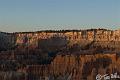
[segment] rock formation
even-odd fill
[[[39,41],[41,40],[50,39],[52,37],[58,37],[66,39],[68,42],[67,47],[70,47],[74,45],[78,45],[78,47],[82,49],[99,47],[104,48],[116,49],[119,50],[120,46],[119,47],[120,43],[120,30],[116,30],[112,31],[114,30],[98,29],[90,29],[86,30],[67,30],[63,31],[65,30],[61,31],[47,31],[33,32],[29,32],[15,33],[16,37],[16,44],[20,45],[22,44],[26,44],[27,46],[38,47],[39,45]],[[62,43],[64,42],[58,41],[58,43]]]
[[[15,39],[14,35],[10,33],[0,32],[0,51],[9,50],[7,49],[12,49],[12,48],[15,44]]]
[[[1,43],[0,50],[0,80],[95,80],[97,74],[102,74],[100,75],[109,74],[120,73],[120,67],[119,69],[120,63],[120,30],[116,30],[96,29],[89,29],[87,30],[71,30],[51,31],[47,31],[29,32],[25,32],[7,33],[1,32],[0,35],[0,45]]]

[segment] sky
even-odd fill
[[[119,29],[120,27],[120,0],[0,0],[0,31],[12,32],[29,31],[49,30],[53,30],[70,29],[81,29],[100,28],[115,29]]]

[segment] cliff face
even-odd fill
[[[50,31],[30,32],[25,32],[9,34],[2,33],[2,36],[0,33],[1,39],[0,44],[7,44],[5,45],[5,49],[9,51],[4,51],[0,52],[0,80],[49,80],[95,80],[96,75],[99,74],[103,75],[107,73],[107,74],[116,73],[120,73],[120,67],[119,69],[120,63],[120,54],[115,52],[116,51],[120,49],[120,30],[113,31],[109,30],[101,29],[93,29],[89,30],[76,30],[56,31]],[[104,51],[108,52],[103,54],[103,50]],[[8,43],[10,44],[9,46],[8,48]],[[13,50],[8,50],[11,49]]]
[[[0,51],[2,51],[10,49],[14,46],[15,42],[14,35],[8,33],[0,32]]]
[[[27,46],[31,45],[30,46],[38,47],[40,45],[38,44],[40,40],[50,39],[52,37],[57,37],[64,38],[68,41],[68,45],[66,46],[70,46],[69,47],[74,45],[76,44],[80,46],[81,47],[87,47],[88,45],[89,49],[91,46],[92,48],[98,46],[96,47],[100,46],[98,47],[113,48],[120,48],[119,46],[120,44],[120,30],[115,30],[115,31],[103,29],[93,29],[89,30],[82,30],[66,31],[52,31],[54,32],[50,31],[52,32],[47,31],[39,32],[32,32],[24,33],[26,32],[22,33],[16,33],[16,44],[20,45],[23,44],[27,44]],[[60,43],[61,43],[61,41],[57,42]]]
[[[3,50],[11,49],[11,48],[15,47],[15,45],[19,46],[23,45],[28,47],[28,46],[32,48],[38,48],[40,45],[40,41],[44,40],[48,41],[47,44],[54,44],[56,43],[57,45],[59,45],[57,43],[62,44],[60,45],[65,45],[70,48],[71,47],[77,45],[79,49],[94,48],[99,47],[103,48],[107,48],[118,49],[119,51],[120,45],[119,47],[120,43],[120,30],[115,30],[115,31],[103,29],[89,29],[87,30],[74,30],[58,31],[48,31],[32,32],[23,32],[11,34],[12,33],[5,33],[1,32],[0,35],[0,42],[1,46],[0,49]],[[59,39],[55,40],[57,41],[53,40],[53,43],[51,38],[55,37],[59,38]],[[61,38],[65,40],[60,40],[59,40],[60,38],[61,39]],[[67,46],[66,44],[67,42]],[[52,46],[54,45],[50,45]]]
[[[21,52],[17,51],[8,52],[0,53],[0,80],[42,80],[40,79],[44,80],[48,79],[49,80],[86,80],[95,80],[97,74],[105,75],[106,74],[113,74],[117,72],[119,76],[120,70],[120,58],[118,54],[114,53],[104,54],[100,53],[91,55],[83,54],[85,55],[76,55],[73,53],[74,54],[64,55],[62,55],[67,53],[59,53],[50,63],[46,64],[39,64],[40,62],[39,57],[41,58],[38,52],[34,53],[31,52],[27,53],[26,52],[22,53],[23,52],[21,49]]]
[[[118,59],[116,54],[98,54],[94,55],[63,55],[65,56],[61,55],[57,55],[53,61],[52,60],[51,64],[45,65],[34,65],[28,66],[28,72],[32,73],[32,75],[41,76],[41,78],[44,77],[46,77],[52,80],[62,80],[66,80],[70,78],[70,80],[96,80],[96,76],[99,74],[101,75],[110,74],[119,73],[120,71],[119,64],[120,66],[120,59],[119,57]],[[54,76],[54,79],[53,78]]]
[[[13,47],[13,44],[18,46],[24,45],[25,46],[29,46],[33,48],[39,47],[39,43],[41,40],[45,40],[49,39],[49,40],[54,37],[58,37],[63,39],[63,38],[66,40],[62,41],[64,40],[56,40],[58,41],[57,43],[62,43],[62,45],[65,45],[67,40],[67,46],[70,47],[74,45],[79,45],[80,48],[84,47],[95,48],[93,47],[98,47],[113,48],[119,49],[120,47],[119,48],[120,42],[120,30],[115,30],[115,31],[103,29],[89,29],[87,30],[74,30],[58,31],[48,31],[32,32],[20,32],[12,34],[6,33],[0,33],[0,42],[2,47],[0,48],[5,48],[7,49]],[[55,44],[57,45],[59,44]]]

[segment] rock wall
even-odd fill
[[[0,80],[49,80],[78,80],[95,80],[95,78],[98,73],[102,75],[106,73],[120,73],[120,67],[119,69],[120,63],[120,58],[118,53],[112,52],[108,52],[108,54],[99,53],[95,54],[90,54],[90,51],[84,50],[88,53],[84,54],[85,52],[80,50],[76,52],[77,47],[78,49],[84,46],[86,47],[85,49],[93,48],[97,47],[101,49],[100,46],[103,47],[113,48],[118,49],[120,48],[120,30],[115,30],[115,31],[103,29],[91,29],[89,30],[76,30],[56,31],[50,31],[30,32],[25,32],[9,34],[1,33],[0,44],[5,44],[5,48],[9,51],[4,51],[0,52]],[[15,45],[12,47],[19,47],[23,46],[23,48],[21,49],[17,48],[13,50],[9,50],[10,49],[11,49],[13,44]],[[28,47],[32,48],[33,49],[28,49]],[[70,51],[64,51],[68,49]],[[2,48],[4,47],[1,45],[1,49]],[[70,49],[67,48],[69,47]]]
[[[0,80],[95,80],[97,74],[101,74],[102,75],[107,74],[111,74],[118,73],[119,76],[120,74],[120,58],[118,54],[114,53],[103,54],[101,53],[91,55],[87,54],[82,55],[70,54],[63,53],[56,55],[56,56],[50,63],[46,64],[39,64],[38,59],[36,59],[41,56],[39,56],[37,57],[38,53],[29,53],[29,55],[25,53],[12,51],[13,52],[0,53]]]
[[[15,42],[15,38],[13,34],[2,32],[0,32],[0,51],[8,50],[12,49],[13,45],[14,47]]]
[[[36,75],[37,79],[43,78],[47,78],[46,77],[51,80],[65,80],[69,79],[72,80],[96,80],[96,77],[99,73],[100,75],[111,74],[118,73],[119,75],[120,70],[119,66],[120,64],[119,60],[120,61],[119,57],[117,60],[117,55],[115,54],[98,54],[94,55],[78,55],[80,56],[76,55],[57,55],[51,64],[45,65],[32,65],[28,66],[28,73],[32,73],[32,75]]]
[[[26,46],[30,48],[30,47],[34,49],[35,48],[41,47],[40,46],[40,42],[44,41],[45,42],[49,44],[47,45],[52,44],[51,46],[53,46],[53,43],[55,48],[55,45],[62,45],[59,47],[61,48],[61,46],[62,46],[70,48],[73,46],[78,46],[79,49],[89,49],[93,48],[92,49],[97,47],[104,48],[110,48],[120,50],[119,47],[120,49],[120,30],[116,30],[112,31],[114,30],[98,29],[89,29],[87,30],[70,30],[54,31],[46,31],[30,32],[23,32],[9,33],[5,33],[1,32],[0,34],[0,38],[1,48],[0,46],[1,51],[4,50],[5,50],[18,47],[19,46]],[[54,40],[56,39],[53,40],[53,38],[57,38],[55,42]]]
[[[38,45],[39,40],[44,39],[48,39],[52,37],[59,37],[64,38],[69,42],[68,45],[71,46],[75,44],[79,44],[80,46],[84,46],[90,44],[93,46],[100,46],[105,47],[116,48],[120,48],[119,46],[120,44],[120,30],[115,30],[115,31],[103,29],[90,29],[86,30],[70,30],[66,31],[68,30],[64,31],[46,31],[34,32],[30,32],[16,33],[16,44],[25,44],[37,47]]]

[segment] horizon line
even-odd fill
[[[63,32],[61,31],[67,32],[74,31],[78,31],[91,30],[104,30],[113,31],[120,30],[120,28],[118,29],[114,29],[100,28],[89,28],[85,29],[53,29],[55,30],[51,29],[42,30],[28,31],[20,31],[10,32],[4,31],[0,31],[0,33],[31,33],[34,32],[32,33],[37,32]]]

